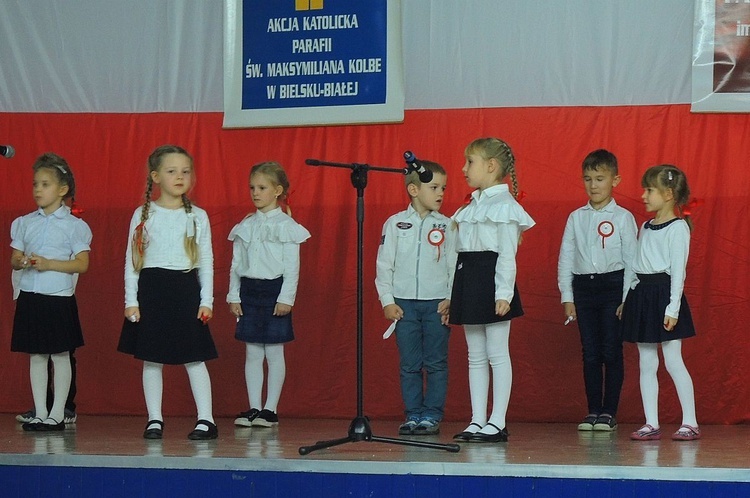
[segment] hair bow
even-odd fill
[[[694,198],[691,200],[681,208],[681,213],[685,216],[691,216],[693,211],[694,210],[706,202],[702,199]]]

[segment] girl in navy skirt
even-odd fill
[[[286,198],[290,186],[282,166],[275,162],[265,162],[253,166],[250,173],[250,193],[257,212],[248,216],[233,228],[228,238],[234,244],[227,299],[230,311],[237,319],[235,338],[246,343],[245,377],[250,407],[236,416],[235,425],[247,427],[253,426],[270,427],[278,424],[277,408],[285,377],[284,343],[294,340],[291,311],[295,301],[299,274],[299,245],[310,237],[309,232],[281,210],[278,203]],[[267,395],[264,405],[261,399],[264,377],[263,364],[265,358],[268,370]]]
[[[472,421],[464,431],[454,436],[456,440],[475,442],[507,442],[506,415],[512,385],[512,371],[509,350],[510,319],[523,315],[520,297],[515,286],[516,270],[515,256],[522,232],[536,224],[516,200],[518,191],[514,156],[508,144],[496,138],[481,138],[469,144],[465,151],[466,161],[462,171],[470,187],[475,188],[468,205],[461,208],[453,217],[458,226],[458,256],[450,307],[450,323],[464,326],[468,349],[469,381],[472,410]],[[491,417],[487,418],[490,368],[492,372],[493,406]],[[503,180],[510,175],[513,189],[512,194]]]
[[[688,201],[690,194],[685,174],[673,165],[660,165],[648,169],[641,180],[644,191],[642,197],[647,211],[656,213],[654,218],[643,225],[640,231],[636,255],[633,265],[636,277],[626,298],[621,314],[624,341],[637,343],[640,360],[640,386],[646,421],[645,425],[630,435],[633,440],[660,440],[661,432],[658,416],[658,345],[661,344],[666,367],[674,383],[682,409],[682,426],[671,437],[675,440],[693,440],[701,437],[696,418],[693,383],[681,354],[682,340],[695,335],[691,313],[683,292],[689,248],[691,224],[689,216],[680,210]]]
[[[38,158],[33,167],[34,172],[33,193],[38,210],[16,219],[11,226],[12,268],[19,271],[15,274],[18,293],[11,343],[11,350],[30,354],[30,375],[34,406],[34,419],[22,425],[25,431],[60,431],[64,429],[64,409],[72,377],[70,352],[84,344],[74,291],[78,274],[87,272],[92,232],[84,221],[73,216],[64,200],[75,197],[75,181],[70,167],[62,157],[49,153]],[[51,410],[47,408],[48,362],[51,358],[54,368],[53,386],[54,394]]]
[[[218,356],[207,323],[212,316],[213,298],[213,260],[210,225],[206,212],[191,203],[187,195],[193,183],[193,159],[183,148],[172,145],[163,145],[154,150],[148,160],[147,186],[144,205],[137,208],[131,220],[125,266],[125,317],[118,349],[143,361],[143,388],[149,418],[143,436],[148,439],[162,439],[164,426],[162,412],[163,364],[185,365],[197,409],[197,424],[187,438],[197,440],[217,438],[219,434],[212,415],[211,381],[205,362]],[[160,196],[152,202],[153,185],[159,186]]]

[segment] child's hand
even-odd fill
[[[277,302],[275,306],[273,315],[276,316],[284,316],[290,313],[292,309],[292,306],[283,303]]]
[[[621,320],[622,318],[622,314],[624,306],[624,303],[620,304],[622,305],[619,305],[616,311],[616,314],[617,318]]]
[[[665,316],[663,324],[663,325],[666,331],[672,331],[676,325],[678,320],[679,319],[666,315]]]
[[[39,271],[47,271],[51,269],[51,260],[38,255],[34,253],[32,253],[31,257],[28,258],[28,261],[32,267]]]
[[[140,319],[140,314],[139,307],[127,307],[124,311],[124,315],[126,319],[132,322],[138,322]]]
[[[510,310],[510,305],[508,301],[501,299],[500,300],[496,300],[495,313],[499,316],[503,316],[509,312]]]
[[[573,302],[564,302],[563,305],[566,322],[569,318],[571,322],[577,320],[577,315],[575,305]]]
[[[383,307],[384,314],[386,319],[391,321],[395,320],[399,320],[403,317],[404,313],[402,309],[398,305],[394,304],[390,304]]]
[[[197,318],[197,319],[201,320],[204,324],[206,323],[212,318],[213,314],[212,309],[204,306],[200,306],[198,311]]]
[[[229,303],[229,310],[231,314],[237,318],[238,318],[243,315],[241,304],[242,303]]]
[[[445,299],[438,304],[438,308],[437,312],[441,315],[441,323],[444,325],[449,325],[449,319],[450,299]]]

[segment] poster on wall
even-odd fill
[[[691,111],[696,112],[750,112],[750,0],[695,0],[694,47],[692,69],[692,102]]]
[[[404,96],[401,39],[401,15],[400,0],[370,0],[354,2],[347,0],[225,0],[224,45],[224,128],[352,124],[402,122],[404,114]]]

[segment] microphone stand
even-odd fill
[[[367,185],[367,174],[369,170],[403,174],[409,173],[408,167],[400,169],[370,166],[366,164],[326,162],[308,158],[305,163],[312,166],[326,166],[351,169],[351,181],[357,192],[357,204],[356,208],[357,218],[357,415],[351,422],[346,437],[323,441],[319,441],[312,445],[299,447],[300,455],[306,455],[310,452],[351,442],[372,441],[445,450],[451,452],[459,452],[461,447],[457,444],[445,444],[377,436],[372,433],[368,417],[364,416],[363,403],[363,255],[364,197],[364,191]]]

